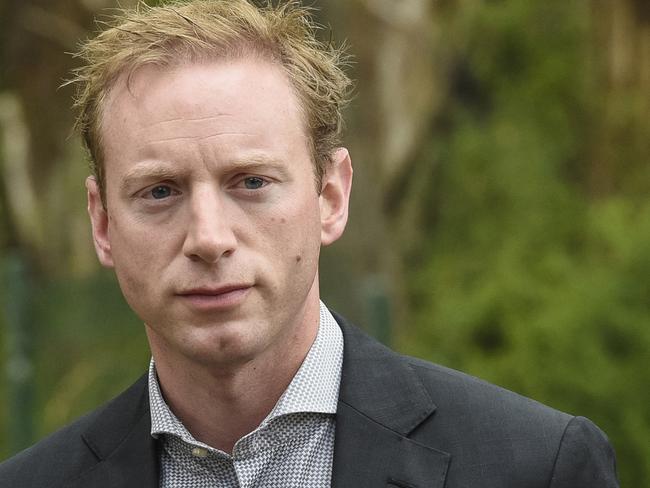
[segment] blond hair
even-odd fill
[[[136,68],[148,64],[168,66],[176,62],[208,57],[241,57],[248,54],[257,55],[279,64],[286,72],[299,101],[307,127],[308,142],[312,155],[318,187],[330,161],[333,150],[339,145],[343,121],[342,111],[348,100],[351,82],[343,70],[348,60],[342,47],[335,47],[332,42],[325,43],[315,38],[318,27],[314,22],[309,9],[292,0],[285,1],[274,7],[269,0],[262,6],[255,6],[251,0],[169,0],[154,8],[142,3],[133,9],[121,9],[104,24],[108,27],[96,37],[84,43],[77,56],[85,62],[76,70],[70,82],[77,85],[75,105],[79,110],[76,126],[80,132],[90,157],[91,169],[99,184],[102,200],[105,204],[105,171],[102,147],[101,126],[103,105],[116,80],[125,73],[130,76]]]

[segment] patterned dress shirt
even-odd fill
[[[271,488],[330,487],[335,433],[335,414],[337,406],[343,354],[343,339],[341,330],[329,311],[321,301],[319,332],[309,352],[295,376],[273,409],[255,430],[237,441],[231,455],[196,440],[168,407],[160,391],[153,358],[149,370],[149,390],[151,409],[152,436],[163,440],[160,455],[160,487],[165,488],[214,488],[218,487]]]

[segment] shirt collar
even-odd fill
[[[334,318],[325,305],[321,301],[320,306],[320,323],[317,336],[300,368],[268,417],[267,421],[282,415],[301,412],[308,412],[332,414],[336,414],[343,357],[343,338],[341,330]]]
[[[317,336],[306,357],[295,376],[270,413],[260,425],[265,425],[275,418],[285,415],[302,412],[330,414],[336,414],[343,358],[343,335],[335,319],[324,304],[320,301],[320,320]],[[149,393],[151,409],[151,434],[155,437],[161,434],[172,434],[186,440],[194,439],[169,408],[162,395],[157,379],[154,361],[152,357],[149,369]]]

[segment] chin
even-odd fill
[[[189,360],[207,365],[217,365],[222,367],[240,365],[249,362],[257,356],[258,356],[263,348],[252,338],[238,331],[229,331],[219,330],[218,332],[214,331],[198,334],[202,337],[192,337],[183,342],[184,350],[184,354]]]

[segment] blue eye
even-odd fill
[[[249,177],[244,179],[244,184],[246,188],[251,190],[258,189],[264,186],[265,181],[261,178],[257,177]]]
[[[156,199],[162,199],[171,196],[172,191],[170,187],[168,186],[160,185],[162,186],[157,186],[151,189],[150,193],[153,198]]]

